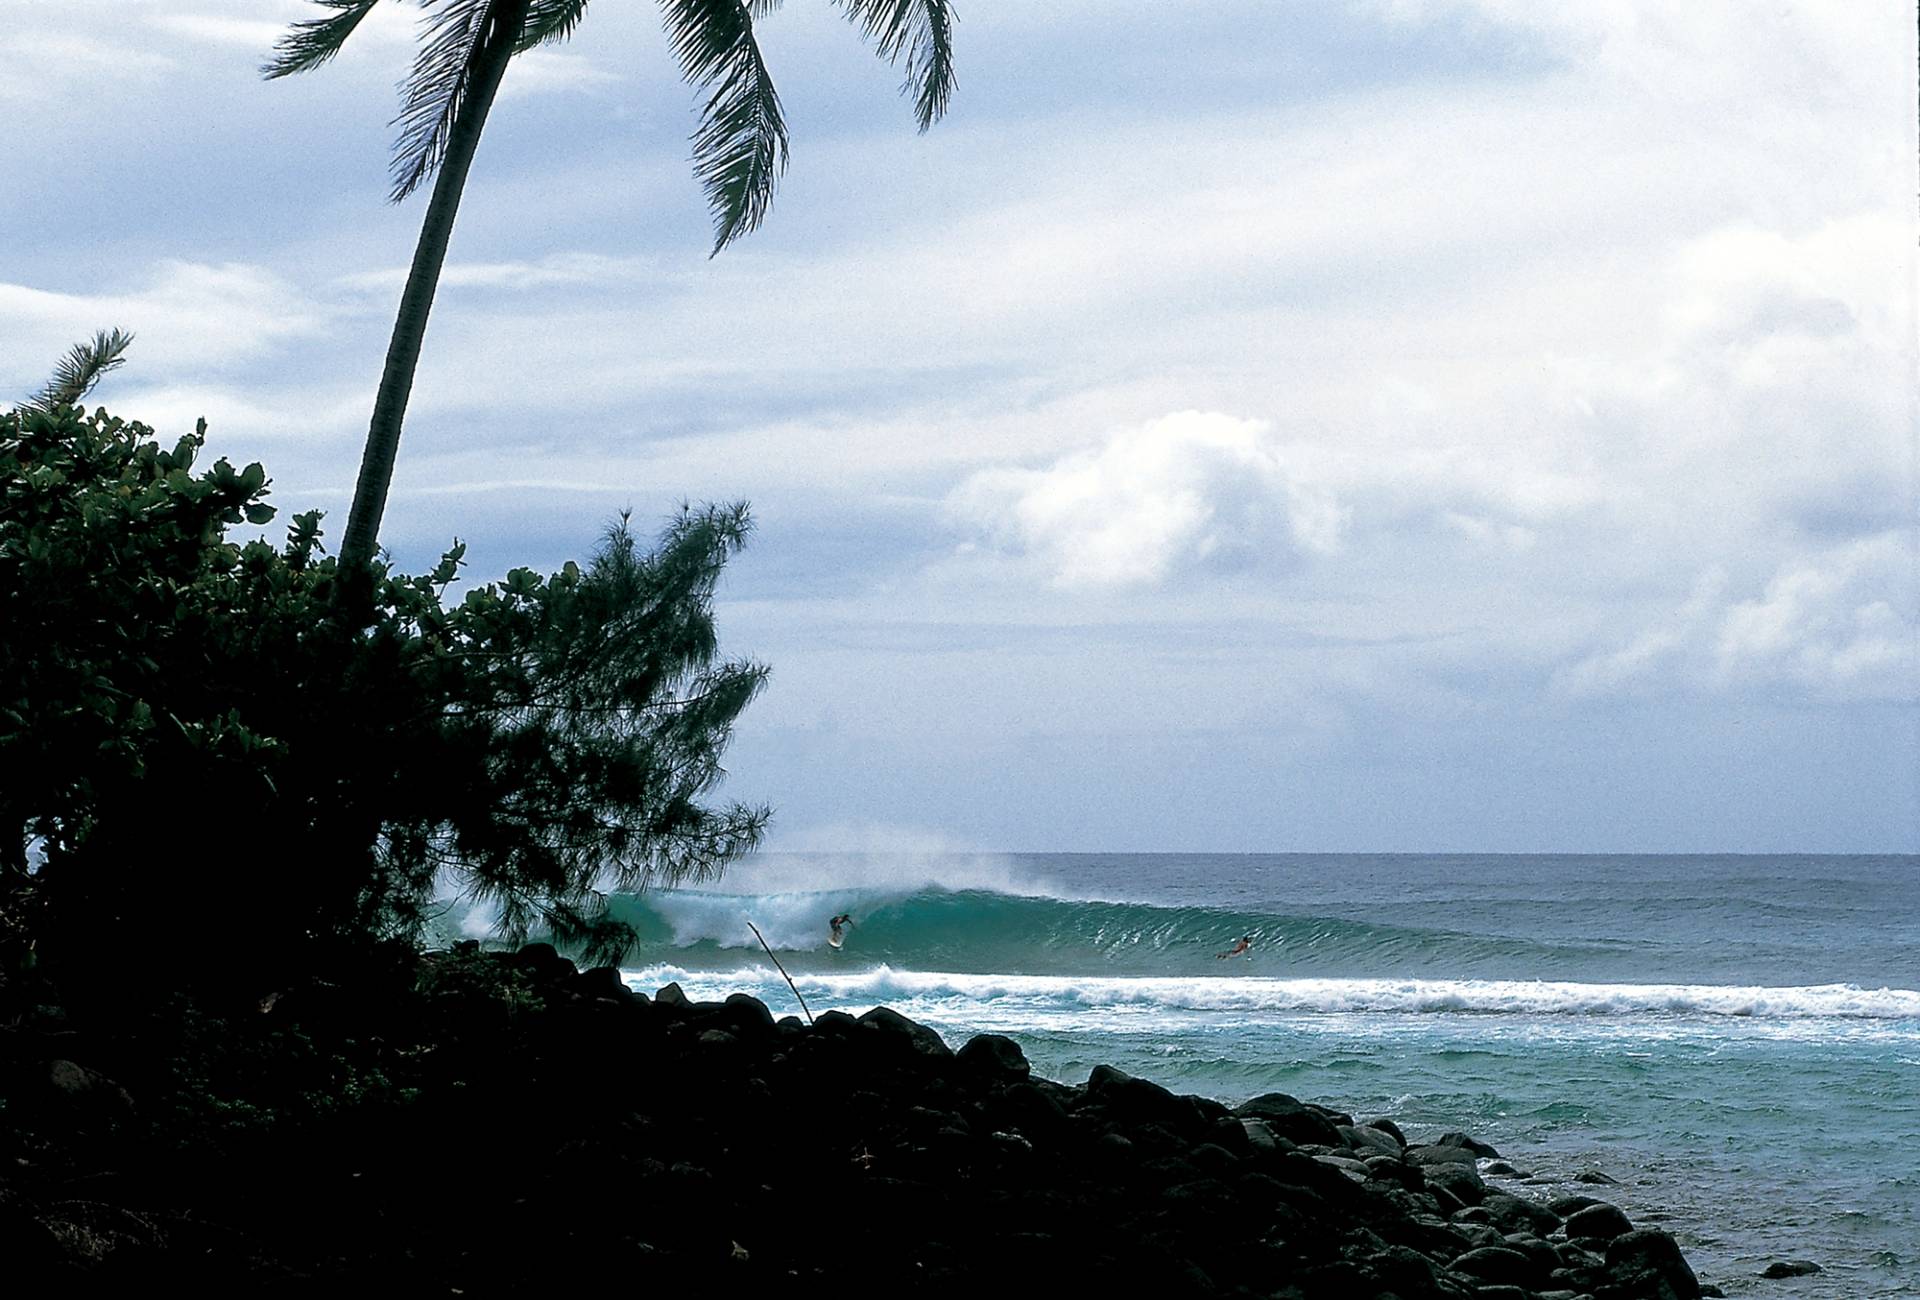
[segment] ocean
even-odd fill
[[[695,1000],[748,991],[783,1015],[799,1007],[747,927],[757,923],[815,1012],[889,1005],[958,1043],[983,1030],[1017,1039],[1041,1075],[1078,1084],[1100,1062],[1231,1103],[1276,1090],[1370,1117],[1388,1114],[1415,1134],[1460,1127],[1491,1143],[1533,1183],[1502,1180],[1535,1195],[1592,1192],[1675,1234],[1703,1279],[1736,1296],[1866,1298],[1920,1295],[1920,856],[1731,856],[1038,854],[913,856],[763,855],[736,866],[719,886],[616,898],[643,938],[625,977],[646,992],[676,980]],[[1808,1258],[1824,1271],[1802,1279],[1760,1280],[1767,1263]],[[827,946],[829,916],[853,914],[843,949]],[[1592,1170],[1619,1182],[1599,1189],[1570,1180]],[[1244,935],[1253,941],[1245,956],[1217,958]]]

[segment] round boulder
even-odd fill
[[[1234,1114],[1241,1119],[1258,1119],[1264,1121],[1275,1136],[1299,1145],[1322,1145],[1343,1150],[1346,1145],[1337,1125],[1324,1114],[1288,1095],[1280,1093],[1269,1093],[1254,1098],[1235,1109]]]
[[[1486,1283],[1523,1286],[1532,1281],[1537,1270],[1536,1265],[1523,1253],[1506,1246],[1486,1246],[1468,1251],[1453,1260],[1449,1266],[1451,1270]]]
[[[1610,1240],[1633,1230],[1633,1224],[1625,1213],[1611,1204],[1597,1202],[1578,1210],[1568,1217],[1565,1225],[1569,1239],[1587,1239]]]
[[[982,1033],[968,1040],[958,1051],[957,1058],[961,1064],[981,1073],[1009,1081],[1029,1079],[1031,1067],[1019,1045],[1009,1038],[998,1034]]]
[[[1697,1278],[1671,1235],[1658,1229],[1636,1229],[1613,1238],[1606,1246],[1606,1270],[1610,1284],[1622,1294],[1656,1300],[1699,1300],[1701,1292]]]

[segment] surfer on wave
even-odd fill
[[[1252,941],[1251,936],[1245,936],[1238,940],[1233,947],[1226,951],[1215,954],[1216,959],[1223,959],[1239,955],[1250,953]]]
[[[853,924],[853,920],[850,914],[842,913],[831,918],[829,923],[830,931],[828,941],[831,948],[838,949],[842,947],[845,939],[845,929]]]

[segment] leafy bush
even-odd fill
[[[759,841],[765,809],[704,805],[735,717],[766,681],[764,667],[718,659],[710,603],[718,574],[750,529],[744,507],[683,509],[651,552],[642,550],[622,519],[588,561],[545,577],[521,568],[449,605],[443,597],[463,561],[458,543],[428,575],[344,572],[323,551],[318,512],[295,515],[284,546],[229,540],[229,528],[269,521],[266,474],[259,464],[192,471],[206,427],[164,451],[140,424],[60,405],[0,414],[0,827],[0,907],[16,957],[30,946],[69,980],[128,956],[161,985],[242,976],[242,991],[416,935],[438,880],[495,905],[508,938],[538,926],[605,959],[626,946],[632,933],[603,914],[600,890],[711,876]]]

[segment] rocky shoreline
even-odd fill
[[[1071,1287],[1178,1296],[1528,1300],[1688,1300],[1706,1293],[1668,1232],[1634,1224],[1603,1193],[1536,1201],[1493,1149],[1460,1132],[1412,1140],[1388,1117],[1356,1117],[1275,1093],[1233,1109],[1101,1066],[1077,1087],[1037,1078],[1015,1042],[989,1033],[957,1047],[893,1011],[780,1018],[747,995],[696,1004],[671,985],[651,997],[628,990],[611,967],[583,972],[542,944],[511,955],[460,953],[426,961],[415,984],[368,990],[317,984],[271,999],[240,1029],[225,1021],[207,1049],[186,1129],[152,1115],[187,1055],[149,1037],[93,1043],[98,1062],[50,1054],[89,1046],[84,1035],[7,1031],[6,1106],[16,1150],[0,1184],[0,1240],[9,1276],[101,1290],[167,1284],[320,1295],[368,1285],[425,1294],[519,1294],[570,1282],[747,1287],[766,1295],[906,1288],[911,1295],[1036,1294]],[[305,1084],[345,1072],[359,1099],[337,1106]],[[230,1069],[236,1032],[276,1045]]]

